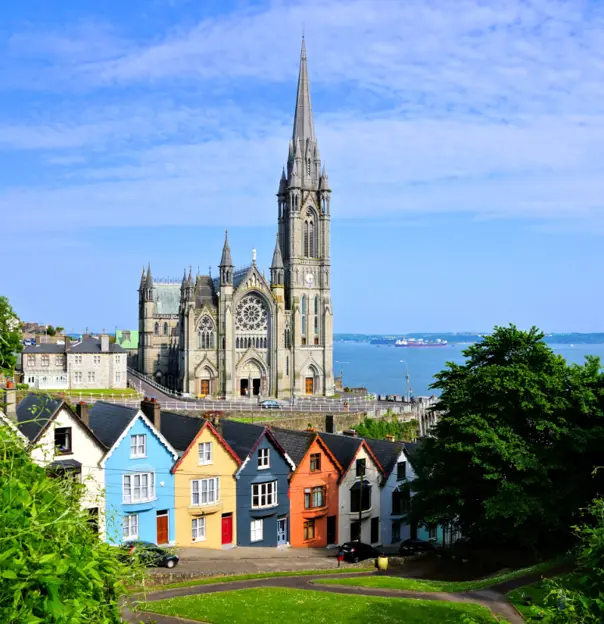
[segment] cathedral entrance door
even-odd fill
[[[312,377],[306,377],[305,380],[305,393],[308,394],[313,394],[314,392],[314,378]]]
[[[240,395],[243,396],[248,396],[249,380],[246,378],[242,378],[240,381]]]
[[[202,379],[200,383],[200,394],[206,396],[210,394],[210,381],[206,379]]]
[[[257,397],[260,393],[261,383],[261,379],[257,378],[252,379],[253,395]]]

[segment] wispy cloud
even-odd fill
[[[44,89],[52,104],[42,109],[32,96],[18,116],[0,111],[0,153],[41,152],[54,175],[53,185],[25,186],[17,179],[0,191],[0,211],[11,208],[16,228],[27,218],[42,228],[62,224],[95,226],[110,222],[133,224],[274,223],[274,195],[289,136],[300,27],[305,22],[318,136],[334,190],[334,217],[351,219],[371,216],[415,218],[422,214],[466,212],[480,218],[572,219],[595,224],[603,223],[604,167],[604,67],[601,43],[604,31],[604,7],[546,0],[481,2],[477,0],[388,2],[319,0],[306,2],[265,4],[208,18],[191,27],[175,27],[146,39],[124,36],[119,24],[84,22],[37,38],[35,30],[12,35],[4,44],[13,67],[4,88]],[[16,81],[20,62],[28,79]]]

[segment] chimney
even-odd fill
[[[219,423],[222,416],[223,412],[219,411],[212,411],[204,413],[204,418],[210,421],[210,422],[213,426],[217,426]]]
[[[70,349],[71,344],[71,340],[69,336],[67,335],[64,336],[65,344],[65,350],[67,353]]]
[[[311,423],[308,423],[306,431],[311,432],[315,432],[315,428],[313,427]]]
[[[327,414],[325,418],[325,432],[328,433],[333,433],[335,432],[334,427],[334,416],[331,414]]]
[[[384,439],[390,442],[395,442],[396,440],[394,435],[386,435]]]
[[[107,334],[103,334],[100,336],[101,346],[101,352],[108,352],[109,350],[109,337]]]
[[[158,431],[160,431],[161,423],[161,406],[155,397],[145,397],[141,402],[141,409],[144,414],[153,424]]]
[[[76,412],[79,419],[87,426],[89,426],[89,410],[88,406],[84,401],[80,401],[76,406]]]
[[[353,429],[343,430],[343,435],[351,437],[358,437],[358,432],[355,430]]]
[[[2,404],[2,408],[5,415],[13,422],[17,422],[17,410],[16,412],[17,404],[16,389],[12,388],[6,388],[4,392]]]

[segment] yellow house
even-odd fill
[[[173,467],[175,494],[175,538],[177,546],[184,547],[219,548],[236,543],[236,483],[235,474],[241,462],[235,453],[210,422],[206,420],[195,438],[182,456]]]

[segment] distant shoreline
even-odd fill
[[[360,343],[373,344],[377,346],[391,346],[397,339],[404,338],[423,339],[427,341],[434,341],[438,339],[446,341],[451,345],[469,345],[480,341],[489,333],[459,332],[445,332],[441,333],[420,333],[398,334],[334,334],[334,342]],[[604,344],[604,332],[599,333],[555,333],[545,334],[545,343],[553,345],[593,345]]]

